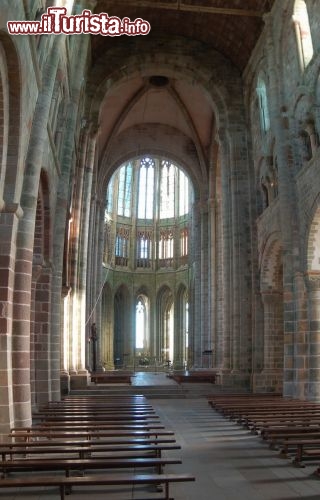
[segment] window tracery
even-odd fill
[[[146,155],[135,159],[131,160],[120,166],[110,179],[107,189],[105,211],[105,225],[109,224],[109,228],[105,235],[105,263],[134,268],[156,269],[167,268],[176,268],[188,263],[188,217],[192,193],[191,186],[188,178],[183,171],[175,163],[168,159]],[[109,234],[113,234],[114,242],[114,260],[110,256],[110,250],[111,238]]]

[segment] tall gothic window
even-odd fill
[[[153,219],[153,209],[154,187],[154,162],[151,158],[147,157],[141,160],[139,183],[138,210],[138,218],[143,219]]]
[[[270,129],[270,122],[268,102],[267,91],[266,85],[264,79],[260,76],[258,80],[257,92],[259,104],[260,118],[261,131],[266,132]]]
[[[118,215],[127,217],[131,217],[131,205],[132,183],[132,164],[128,163],[120,168],[119,180],[118,197]]]
[[[149,326],[148,317],[149,299],[144,295],[138,295],[136,303],[135,326],[136,330],[135,341],[135,349],[142,351],[146,354],[149,348],[148,344],[149,332],[148,333]]]
[[[189,209],[189,181],[185,174],[184,174],[182,170],[179,170],[179,216],[182,216],[188,213]]]
[[[186,257],[188,254],[188,229],[185,227],[180,230],[180,256],[182,257]]]
[[[107,189],[105,215],[105,225],[109,224],[108,231],[109,238],[105,243],[105,257],[104,262],[110,264],[114,261],[117,266],[125,266],[134,269],[144,268],[150,271],[165,268],[174,269],[186,264],[188,259],[188,229],[190,206],[192,199],[192,191],[189,179],[185,174],[182,169],[169,159],[148,155],[128,161],[119,167],[110,180]],[[110,258],[110,241],[113,246],[115,253],[115,259]]]
[[[298,50],[298,55],[300,63],[301,70],[304,70],[308,65],[313,56],[314,51],[311,33],[308,13],[306,3],[304,0],[296,0],[294,10],[294,14],[293,18],[295,26],[297,42]]]
[[[160,185],[160,219],[169,218],[174,217],[175,209],[175,166],[170,162],[166,160],[161,162]]]

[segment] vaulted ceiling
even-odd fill
[[[215,49],[231,61],[242,71],[246,65],[263,27],[263,15],[271,9],[275,0],[159,0],[98,0],[95,10],[96,13],[105,12],[120,18],[127,17],[133,20],[139,17],[148,21],[151,25],[150,38],[160,36],[179,36],[203,42]],[[115,40],[109,37],[93,37],[92,44],[92,55],[94,60],[103,52],[114,46]]]
[[[206,182],[210,157],[214,143],[216,117],[204,86],[199,80],[204,63],[219,80],[219,60],[224,61],[220,68],[228,68],[229,76],[223,73],[223,78],[232,85],[235,80],[239,80],[263,28],[263,15],[271,9],[274,0],[97,0],[95,13],[106,12],[109,16],[128,17],[132,20],[141,18],[151,24],[151,32],[146,36],[127,37],[92,36],[91,81],[89,85],[93,101],[99,102],[99,155],[103,165],[112,164],[116,149],[126,150],[126,140],[140,147],[160,149],[169,153],[180,143],[181,159],[184,151],[192,151],[190,163],[194,166],[199,182]],[[196,77],[187,79],[181,76],[177,68],[179,64],[188,64]],[[241,100],[241,83],[233,93]],[[128,63],[131,56],[139,64],[129,68]],[[159,66],[159,60],[166,62]],[[198,68],[193,66],[199,61]]]

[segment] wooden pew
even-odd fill
[[[281,444],[281,449],[279,455],[280,458],[288,458],[290,454],[294,453],[293,464],[297,466],[303,466],[304,461],[309,458],[317,459],[318,457],[320,460],[320,437],[316,438],[312,438],[309,436],[302,437],[290,437],[290,439],[284,439]]]
[[[149,423],[148,422],[142,423],[133,424],[127,423],[122,424],[122,423],[117,424],[112,422],[98,421],[76,420],[56,421],[46,420],[39,423],[35,423],[32,427],[36,429],[47,429],[51,427],[56,429],[65,428],[69,427],[75,429],[79,429],[84,428],[89,429],[93,429],[97,427],[100,429],[119,430],[144,430],[161,429],[165,429],[164,425]],[[18,429],[17,427],[12,429]]]
[[[103,475],[93,475],[80,477],[76,476],[65,477],[63,476],[35,476],[31,475],[21,478],[5,478],[0,481],[0,488],[17,488],[40,487],[44,488],[49,487],[58,487],[60,492],[60,500],[65,500],[66,488],[77,486],[82,488],[99,485],[103,486],[118,485],[154,485],[164,484],[165,487],[164,498],[155,497],[159,500],[170,500],[169,491],[169,484],[176,482],[180,482],[195,481],[195,476],[188,474],[121,474],[113,475],[105,474]]]
[[[92,382],[96,384],[103,383],[109,384],[110,383],[125,383],[131,385],[131,381],[132,373],[128,374],[123,373],[101,372],[97,373],[92,373],[90,377]]]
[[[93,414],[95,413],[87,414],[83,413],[83,414],[70,413],[60,414],[52,414],[45,412],[34,412],[32,416],[33,421],[42,420],[54,420],[58,421],[69,420],[73,419],[78,420],[81,418],[88,420],[98,421],[99,420],[114,422],[141,422],[158,420],[160,416],[154,415],[148,415],[144,416],[138,415],[124,415],[120,413],[118,414]]]
[[[157,439],[160,435],[161,437],[168,436],[174,436],[174,431],[158,430],[148,430],[136,431],[132,430],[122,431],[116,431],[92,429],[87,431],[85,430],[62,430],[50,429],[38,430],[33,427],[29,428],[24,428],[10,431],[8,435],[10,438],[22,440],[23,439],[27,442],[36,439],[42,438],[54,440],[58,438],[62,439],[79,438],[85,439],[89,441],[95,438],[108,438],[120,437],[125,438],[129,437],[134,438],[152,438]]]
[[[100,441],[54,441],[50,440],[46,441],[37,441],[10,443],[0,443],[0,454],[3,461],[10,459],[14,456],[20,456],[37,455],[41,457],[45,455],[62,454],[68,455],[72,454],[81,458],[88,456],[93,456],[95,454],[107,456],[111,453],[111,456],[121,456],[121,458],[139,457],[148,455],[160,458],[163,450],[168,451],[181,449],[181,446],[176,443],[174,439],[168,439],[146,440],[141,439],[127,440],[120,440],[114,439],[109,441],[102,440]]]
[[[200,370],[198,371],[176,371],[168,375],[168,377],[174,380],[179,384],[184,383],[193,383],[208,382],[214,384],[216,381],[216,377],[217,373],[213,371],[209,370],[208,371],[204,370]]]
[[[155,468],[160,475],[165,465],[170,464],[182,464],[181,459],[160,458],[148,457],[131,458],[107,457],[102,456],[91,458],[67,458],[61,457],[32,459],[28,458],[23,460],[15,459],[0,461],[0,470],[2,473],[2,478],[6,477],[9,472],[32,472],[64,471],[66,476],[70,476],[70,472],[74,470],[80,471],[84,471],[88,469],[99,470],[138,468],[143,467],[147,468],[150,467]]]

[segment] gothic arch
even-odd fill
[[[169,286],[164,285],[158,290],[156,302],[156,308],[157,316],[156,320],[157,356],[163,364],[167,361],[172,361],[173,355],[173,330],[174,322],[173,315],[174,297],[173,292]]]
[[[306,270],[309,272],[316,271],[320,271],[320,198],[319,196],[314,204],[312,216],[310,217],[309,230],[306,243],[307,248],[306,255]]]
[[[31,292],[30,345],[31,367],[31,393],[34,404],[40,404],[48,401],[50,397],[50,365],[49,361],[50,345],[50,332],[49,328],[50,320],[51,288],[51,275],[52,271],[50,263],[51,245],[51,233],[50,229],[51,225],[50,212],[49,189],[48,180],[46,175],[42,170],[40,178],[37,205],[34,237]]]
[[[278,234],[274,233],[268,237],[268,241],[266,242],[264,250],[262,254],[260,266],[260,288],[261,292],[266,292],[274,290],[283,290],[282,275],[282,245]]]
[[[135,126],[120,133],[113,142],[109,152],[108,157],[102,160],[101,164],[108,165],[107,169],[100,169],[98,182],[100,194],[104,199],[104,193],[112,175],[124,162],[146,154],[158,156],[166,156],[179,165],[190,178],[193,186],[195,199],[200,198],[204,183],[199,177],[199,163],[192,149],[188,148],[190,144],[190,139],[181,132],[175,129],[166,126],[149,124],[148,127],[142,126]],[[141,143],[138,152],[137,145]],[[172,142],[172,137],[176,138]],[[161,137],[161,147],[159,145]]]
[[[263,357],[263,371],[265,378],[265,385],[270,387],[274,390],[278,391],[282,390],[284,359],[284,343],[283,328],[284,322],[283,299],[283,261],[282,246],[278,235],[274,233],[269,238],[263,253],[261,264],[260,286],[263,309]]]
[[[94,121],[98,121],[100,106],[106,94],[114,85],[135,74],[140,73],[144,75],[152,74],[153,68],[157,75],[161,72],[169,78],[186,79],[191,82],[198,82],[209,95],[218,121],[218,127],[226,125],[227,109],[226,101],[239,98],[235,93],[229,91],[222,80],[222,75],[228,79],[228,75],[236,84],[241,85],[238,71],[221,55],[213,50],[210,58],[206,46],[206,57],[202,58],[201,43],[172,37],[166,41],[166,51],[160,41],[155,39],[147,52],[143,41],[135,40],[138,49],[132,56],[132,51],[128,54],[120,44],[115,56],[112,72],[106,73],[105,65],[99,63],[98,59],[89,77],[88,91],[92,98],[89,113]],[[197,59],[193,59],[192,53],[197,54]],[[121,59],[121,67],[117,68],[117,64]],[[211,71],[214,66],[214,73]],[[180,50],[176,50],[180,45]]]
[[[0,65],[1,69],[0,78],[0,100],[1,104],[0,123],[1,127],[0,148],[0,209],[2,195],[9,211],[14,211],[18,208],[13,204],[18,202],[20,195],[21,186],[18,181],[18,177],[21,161],[19,153],[20,149],[20,131],[21,125],[20,121],[21,109],[21,83],[20,64],[18,55],[12,39],[5,32],[0,32]]]

